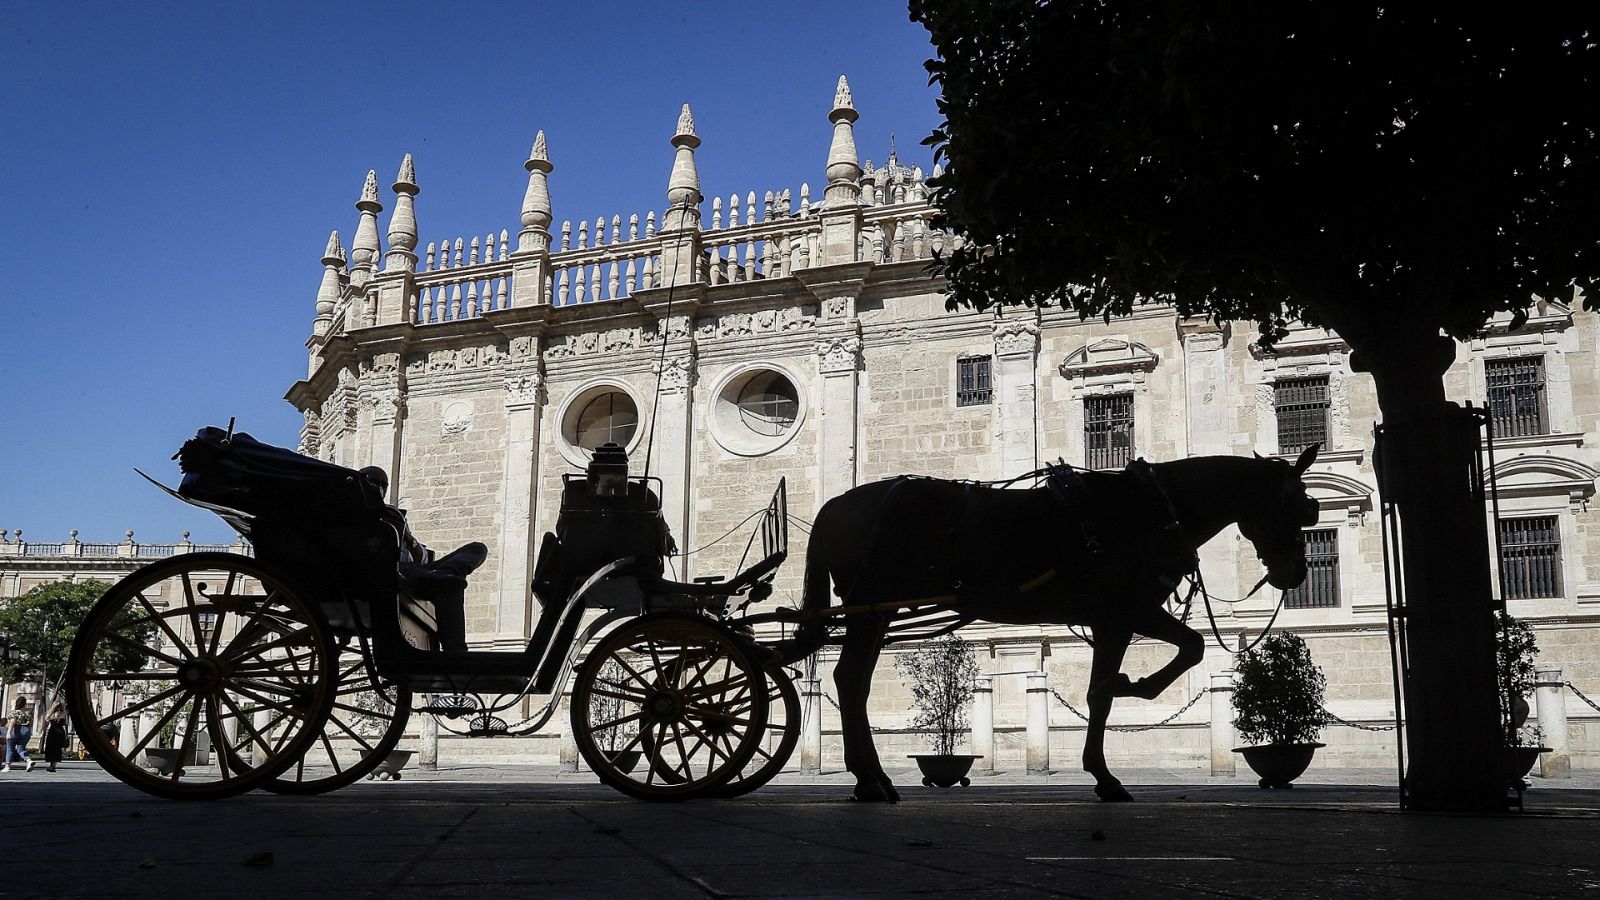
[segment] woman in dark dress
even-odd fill
[[[69,741],[67,726],[68,715],[63,703],[58,700],[47,713],[45,721],[44,752],[49,772],[55,772],[57,765],[62,759]]]

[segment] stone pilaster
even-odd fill
[[[819,505],[856,485],[857,463],[858,382],[861,365],[861,344],[858,321],[851,319],[849,331],[828,336],[815,344],[822,384],[820,411],[819,471],[820,481]]]
[[[520,649],[525,643],[530,622],[530,591],[537,540],[536,531],[540,456],[538,451],[543,404],[543,375],[535,338],[521,335],[511,340],[512,361],[504,373],[506,424],[506,454],[501,487],[501,525],[498,551],[500,596],[497,604],[494,649]]]
[[[405,404],[404,377],[399,368],[400,353],[398,349],[381,349],[363,361],[357,389],[359,406],[367,413],[369,423],[366,462],[362,464],[382,467],[390,476],[390,494],[387,500],[392,503],[398,499],[402,476],[400,450]]]
[[[666,356],[653,362],[652,370],[659,378],[659,392],[655,402],[654,445],[652,450],[651,473],[662,479],[662,505],[664,518],[682,553],[691,548],[690,521],[690,500],[693,482],[693,463],[691,445],[693,430],[693,387],[696,376],[696,348],[691,341],[670,348]],[[679,578],[689,578],[695,561],[692,556],[682,560]],[[672,316],[681,321],[680,329],[686,331],[691,325],[688,317]],[[679,329],[664,327],[661,334],[676,333]]]
[[[1036,469],[1038,465],[1036,378],[1039,343],[1039,326],[1033,319],[999,319],[993,325],[994,347],[993,377],[996,401],[995,420],[995,443],[1000,455],[999,477],[1008,478]]]
[[[1227,353],[1230,332],[1226,326],[1197,316],[1178,320],[1184,356],[1185,417],[1184,456],[1227,455],[1232,453],[1233,420],[1236,403],[1230,377]],[[1237,527],[1229,526],[1223,533],[1200,548],[1199,555],[1209,590],[1217,596],[1240,597],[1236,547]],[[1219,617],[1232,617],[1232,609],[1218,610]]]

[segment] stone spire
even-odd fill
[[[861,170],[852,126],[859,116],[853,105],[850,89],[846,77],[841,75],[837,84],[833,108],[828,119],[835,125],[825,172],[828,182],[824,192],[824,206],[831,207],[860,204]]]
[[[346,259],[344,250],[341,245],[338,230],[333,230],[330,235],[321,260],[324,270],[315,305],[316,314],[313,325],[313,335],[322,336],[328,332],[332,321],[332,315],[341,293],[341,275]]]
[[[667,193],[669,208],[663,218],[662,231],[668,231],[692,227],[698,228],[700,217],[698,206],[703,201],[693,152],[701,143],[696,133],[690,105],[686,103],[682,107],[675,134],[671,141],[676,151]]]
[[[548,188],[547,176],[553,169],[548,157],[545,133],[541,130],[537,133],[528,158],[524,165],[529,174],[528,184],[523,201],[520,216],[523,227],[518,237],[518,252],[548,250],[550,242],[549,226],[552,221],[552,206]]]
[[[360,214],[360,219],[353,239],[351,251],[351,280],[353,287],[360,290],[373,273],[381,250],[377,227],[377,215],[383,208],[378,196],[377,178],[375,170],[369,170],[360,197],[355,205]]]
[[[392,214],[387,238],[390,248],[385,258],[385,271],[414,271],[417,259],[414,249],[417,242],[417,228],[414,210],[414,198],[420,191],[416,181],[412,155],[408,153],[404,157],[396,180],[392,187],[396,195],[396,205]]]

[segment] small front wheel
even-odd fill
[[[602,781],[633,797],[650,800],[682,800],[712,792],[738,775],[754,755],[766,724],[768,705],[766,678],[748,650],[748,643],[726,627],[706,619],[679,613],[654,613],[623,624],[603,638],[588,655],[573,685],[571,721],[578,752]],[[641,751],[646,759],[638,766],[627,766],[631,751]]]

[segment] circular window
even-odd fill
[[[591,451],[606,443],[614,443],[623,447],[628,446],[637,429],[638,423],[638,412],[630,396],[620,391],[607,391],[594,397],[582,406],[575,421],[572,443],[581,449]]]
[[[778,372],[766,371],[749,378],[740,390],[736,403],[739,410],[741,422],[755,434],[764,437],[776,437],[784,434],[793,427],[798,411],[799,404],[797,390],[789,380]]]
[[[724,375],[715,390],[710,419],[712,435],[723,448],[738,455],[753,456],[770,453],[787,443],[798,431],[805,414],[805,403],[795,381],[790,375],[767,364],[754,364],[735,369]]]

